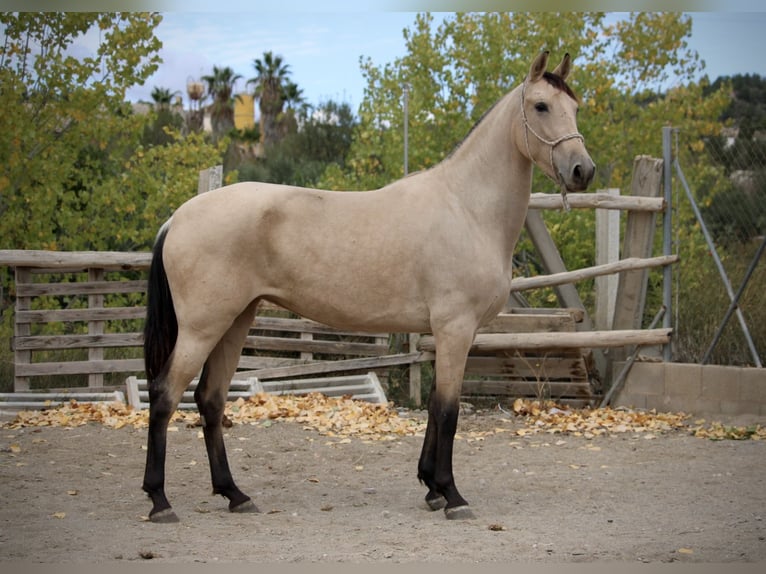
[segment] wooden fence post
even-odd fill
[[[199,172],[198,189],[198,195],[221,187],[223,179],[222,165],[217,165]]]
[[[619,276],[614,316],[611,328],[616,330],[625,329],[641,329],[648,279],[648,269],[621,272]],[[628,214],[621,258],[647,258],[651,256],[656,227],[656,213],[631,211]],[[635,196],[660,197],[662,190],[663,160],[646,156],[639,156],[635,158],[631,186],[631,194]]]
[[[26,311],[31,309],[31,296],[16,296],[15,313],[14,336],[19,337],[31,336],[31,332],[30,323],[19,323],[19,311]],[[19,350],[14,345],[14,365],[25,365],[31,363],[31,355],[33,353],[29,350]],[[16,267],[15,272],[15,281],[16,285],[23,283],[30,283],[32,275],[30,268]],[[30,390],[30,386],[29,377],[23,376],[19,376],[14,373],[14,391],[17,392]]]
[[[618,262],[619,258],[620,222],[620,211],[601,209],[596,208],[596,265],[601,265]],[[594,320],[596,329],[605,330],[611,328],[614,312],[618,279],[617,275],[596,276],[595,283],[596,302]],[[608,194],[617,196],[620,194],[619,189],[612,188],[607,190]]]
[[[648,268],[621,272],[619,275],[614,314],[611,329],[615,330],[632,329],[641,329],[648,281]],[[656,227],[656,212],[628,212],[621,258],[646,258],[651,256]],[[631,189],[631,196],[660,197],[662,192],[663,160],[646,156],[637,156],[634,161]],[[625,360],[628,354],[626,348],[616,348],[611,351],[606,369],[608,380],[614,380],[612,365],[616,362]]]
[[[104,321],[98,320],[93,320],[88,322],[88,335],[104,335]],[[103,308],[104,298],[103,294],[88,294],[88,310],[94,309]],[[104,351],[103,347],[94,346],[88,348],[88,361],[102,361],[104,358]],[[103,387],[104,377],[102,373],[92,373],[88,375],[88,387]],[[88,268],[88,281],[92,282],[97,281],[102,281],[104,278],[104,270],[97,268]]]

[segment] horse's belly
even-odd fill
[[[363,288],[356,290],[339,289],[324,285],[311,290],[298,289],[288,290],[278,288],[262,297],[276,303],[304,317],[341,329],[375,332],[424,332],[430,330],[429,314],[428,309],[424,304],[419,303],[417,298],[406,298],[397,293],[391,293],[386,297],[380,297],[378,293],[368,292]]]

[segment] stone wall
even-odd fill
[[[612,406],[622,406],[668,412],[684,412],[697,415],[759,415],[766,416],[766,369],[733,367],[725,366],[655,362],[636,362],[632,367],[622,388],[612,400]],[[614,372],[620,372],[623,364],[617,363]]]

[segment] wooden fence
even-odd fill
[[[592,372],[605,372],[605,367],[590,352],[605,347],[668,343],[670,330],[640,330],[647,268],[674,263],[674,256],[650,257],[655,215],[665,209],[663,199],[659,197],[661,161],[639,156],[634,167],[634,185],[630,197],[610,193],[568,194],[570,207],[629,211],[623,252],[631,257],[575,271],[567,271],[544,224],[539,209],[563,209],[560,195],[532,194],[526,227],[548,275],[514,280],[508,310],[478,334],[467,367],[467,391],[528,394],[545,381],[551,396],[587,397]],[[147,270],[151,253],[14,251],[0,251],[0,265],[15,269],[14,391],[26,391],[33,387],[30,382],[35,377],[82,376],[90,390],[124,389],[124,377],[144,372],[141,352]],[[263,305],[248,337],[236,377],[266,380],[377,370],[385,381],[386,370],[393,366],[410,365],[410,395],[415,404],[420,402],[420,363],[434,360],[433,338],[428,335],[412,334],[408,352],[389,353],[389,333],[344,332],[292,315],[271,305]],[[596,331],[573,284],[581,279],[619,273],[613,329]],[[553,285],[563,308],[556,310],[523,310],[513,307],[513,292]]]

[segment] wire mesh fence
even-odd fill
[[[766,228],[766,138],[757,133],[741,134],[732,131],[704,141],[685,141],[683,133],[675,132],[674,149],[678,177],[674,177],[674,232],[675,248],[682,261],[674,271],[674,341],[673,360],[679,362],[702,362],[727,365],[757,366],[766,351],[766,308],[763,291],[766,284],[766,256],[761,256]],[[705,233],[713,243],[713,249],[705,240]],[[701,221],[695,216],[694,201]],[[738,294],[737,306],[731,304]]]

